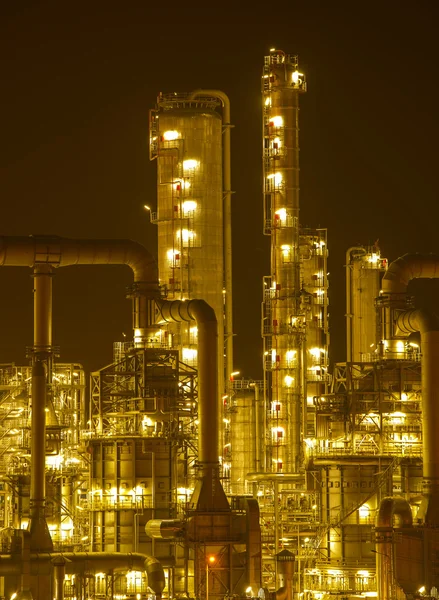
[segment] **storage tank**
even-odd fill
[[[151,158],[156,158],[158,169],[157,210],[152,211],[151,220],[158,225],[158,262],[160,283],[169,299],[204,299],[215,311],[218,323],[219,367],[219,394],[224,391],[224,296],[222,146],[222,119],[215,109],[219,106],[219,102],[211,97],[191,101],[188,94],[161,94],[158,99],[156,110],[151,112]],[[194,325],[172,324],[158,334],[158,343],[179,349],[181,361],[193,367],[197,367],[197,329]]]

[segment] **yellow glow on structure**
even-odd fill
[[[182,356],[183,360],[191,361],[196,360],[197,356],[197,351],[196,349],[188,348],[183,348],[182,351]]]
[[[315,347],[309,349],[309,353],[316,359],[319,359],[324,350],[320,348]]]
[[[400,353],[405,351],[405,345],[403,341],[397,341],[396,346],[397,352],[399,352]]]
[[[191,185],[190,181],[186,180],[178,180],[173,183],[174,190],[179,188],[182,189],[188,189],[192,186]]]
[[[192,159],[188,159],[188,160],[183,161],[183,170],[186,170],[195,169],[198,165],[199,164],[197,160]]]
[[[268,179],[274,179],[274,183],[275,185],[279,185],[282,183],[283,179],[282,173],[278,172],[277,173],[268,175],[267,178]]]
[[[296,350],[288,350],[286,353],[285,357],[288,362],[290,362],[296,360],[296,356],[297,352]]]
[[[165,132],[164,131],[163,138],[165,141],[171,141],[179,138],[180,136],[179,132],[178,132],[174,130],[170,130]]]
[[[294,381],[294,378],[288,375],[286,375],[284,379],[286,386],[291,386]]]
[[[292,79],[293,83],[297,84],[297,83],[301,82],[301,78],[303,77],[303,73],[301,73],[296,70],[292,74]]]
[[[281,246],[282,254],[284,259],[289,259],[290,257],[291,251],[292,249],[290,245],[283,245]]]
[[[193,200],[188,200],[183,202],[182,207],[183,213],[193,212],[197,207],[197,202]]]
[[[150,427],[154,425],[154,422],[151,420],[152,419],[144,415],[142,423],[144,427]]]
[[[281,116],[275,116],[270,118],[270,124],[271,124],[275,127],[282,127],[284,123],[283,117]]]
[[[279,218],[281,221],[285,221],[286,219],[286,208],[279,208],[275,213]]]
[[[183,244],[187,244],[194,239],[196,233],[192,230],[184,229],[177,231],[177,238],[180,239],[181,237]]]
[[[367,256],[369,257],[367,258],[368,262],[373,263],[377,263],[380,259],[380,255],[377,253],[373,253]]]
[[[178,255],[179,257],[179,252],[180,251],[171,249],[167,251],[167,257],[169,261],[173,261]]]
[[[272,427],[271,430],[273,439],[274,438],[282,438],[284,435],[284,428],[280,427]]]

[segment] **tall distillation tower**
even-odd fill
[[[262,330],[264,341],[264,383],[267,413],[265,442],[266,446],[266,471],[281,473],[297,473],[303,461],[303,442],[312,423],[308,426],[307,403],[313,404],[313,397],[323,392],[327,376],[327,278],[326,265],[327,251],[326,230],[301,230],[299,226],[299,96],[306,91],[305,76],[299,72],[297,56],[285,54],[281,51],[272,51],[265,59],[262,82],[263,112],[264,233],[271,236],[271,275],[264,278],[264,294]]]
[[[219,326],[218,341],[219,365],[218,369],[219,395],[224,392],[224,259],[223,230],[222,143],[222,118],[215,109],[221,104],[217,99],[205,96],[194,99],[188,94],[161,94],[158,99],[156,110],[152,111],[150,125],[151,131],[150,158],[158,161],[158,181],[157,210],[152,212],[151,219],[158,227],[158,262],[160,283],[169,299],[182,299],[201,298],[214,308]],[[183,323],[171,325],[157,333],[161,343],[179,349],[181,361],[191,366],[197,367],[197,328]]]

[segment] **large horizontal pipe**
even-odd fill
[[[156,262],[149,251],[141,245],[131,240],[119,239],[69,239],[56,236],[0,236],[0,266],[24,266],[31,267],[43,263],[58,267],[63,267],[77,265],[127,265],[132,269],[135,282],[148,282],[157,287],[158,274]]]

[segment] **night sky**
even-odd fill
[[[199,87],[224,89],[232,101],[233,235],[235,366],[245,378],[261,378],[260,306],[263,275],[269,274],[269,239],[262,235],[261,117],[260,79],[264,55],[273,46],[299,55],[300,67],[308,78],[308,92],[301,101],[301,224],[329,228],[332,360],[344,360],[345,252],[349,246],[380,241],[382,254],[392,260],[407,252],[439,252],[438,110],[439,100],[438,2],[434,1],[330,2],[320,1],[256,4],[246,13],[234,9],[227,20],[222,6],[168,3],[162,15],[150,2],[32,2],[3,0],[0,11],[1,134],[0,175],[1,235],[54,234],[67,237],[132,238],[156,252],[156,232],[142,205],[155,205],[156,164],[148,158],[148,112],[160,91],[188,91]],[[61,347],[61,361],[80,361],[90,371],[112,362],[112,343],[131,333],[131,306],[124,293],[132,275],[127,267],[72,267],[58,270],[54,282],[54,343]],[[29,269],[4,268],[0,270],[1,296],[0,327],[0,362],[26,363],[24,346],[32,344],[32,282]],[[431,285],[420,295],[425,302],[439,304],[439,286]]]

